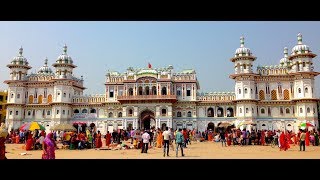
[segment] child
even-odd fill
[[[138,143],[137,138],[134,138],[133,145],[135,149],[138,149]]]

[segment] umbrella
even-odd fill
[[[58,131],[56,130],[63,131],[77,131],[77,130],[73,125],[69,124],[60,124],[56,125],[50,129],[54,130]]]
[[[28,130],[33,131],[37,129],[40,130],[45,130],[45,127],[44,127],[40,124],[37,122],[30,122],[32,123],[27,123],[21,126],[20,129],[21,130]]]
[[[315,126],[308,122],[304,122],[306,123],[302,123],[301,122],[300,127],[305,127],[303,128],[308,127],[313,127]]]
[[[227,122],[222,122],[224,123],[219,124],[218,127],[226,127],[231,126],[231,124]]]

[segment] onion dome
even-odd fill
[[[283,66],[287,66],[290,62],[288,58],[288,49],[289,48],[285,47],[283,53],[284,51],[284,57],[280,59],[280,64]]]
[[[12,59],[11,64],[22,65],[26,65],[26,67],[29,63],[28,64],[27,60],[23,55],[23,50],[22,46],[19,50],[19,55],[13,58]]]
[[[240,47],[236,49],[235,53],[235,57],[244,56],[251,56],[252,54],[249,48],[246,48],[244,45],[244,38],[242,35],[240,38]]]
[[[300,54],[307,53],[311,52],[310,48],[308,48],[310,47],[302,43],[302,35],[300,32],[297,36],[298,42],[298,44],[292,48],[291,55],[295,55]]]
[[[44,65],[40,68],[39,67],[38,74],[53,74],[53,72],[49,66],[48,68],[48,60],[46,57]]]
[[[72,58],[68,55],[67,54],[67,45],[64,45],[63,49],[63,53],[57,58],[56,63],[62,64],[61,63],[73,64],[73,62]]]

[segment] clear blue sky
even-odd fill
[[[149,61],[154,68],[167,67],[170,63],[178,71],[191,68],[196,70],[202,92],[227,91],[234,91],[234,81],[228,77],[234,72],[233,64],[229,59],[234,56],[234,51],[240,46],[239,37],[244,34],[246,47],[250,48],[257,58],[254,65],[254,71],[257,65],[277,65],[283,56],[283,49],[286,45],[291,53],[291,48],[297,43],[297,35],[300,31],[303,36],[303,43],[309,45],[313,53],[320,55],[319,51],[320,43],[320,22],[290,22],[252,21],[248,22],[236,21],[198,21],[180,21],[165,21],[159,22],[137,21],[121,22],[110,21],[68,22],[47,22],[0,22],[0,89],[6,89],[7,85],[1,82],[9,78],[9,69],[5,66],[11,62],[12,57],[16,56],[21,45],[24,49],[24,55],[32,67],[31,71],[35,72],[43,65],[44,59],[48,56],[49,64],[53,64],[62,51],[65,42],[68,46],[68,54],[74,59],[74,64],[78,66],[73,73],[77,76],[84,76],[84,83],[87,88],[84,94],[99,94],[104,92],[105,75],[108,69],[118,71],[122,73],[130,66],[137,68],[147,67]],[[319,56],[314,59],[315,70],[320,71]],[[320,77],[317,77],[316,86],[320,86]],[[319,87],[316,94],[320,95]]]

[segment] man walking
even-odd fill
[[[302,130],[300,130],[301,133],[299,138],[300,140],[300,152],[302,148],[303,146],[303,151],[305,151],[305,145],[306,133]]]
[[[143,135],[142,136],[143,144],[141,153],[145,153],[143,152],[147,153],[148,149],[149,139],[150,141],[150,136],[148,132],[146,131],[148,130],[145,130]]]
[[[163,155],[165,158],[166,148],[167,150],[167,156],[169,156],[169,145],[171,137],[170,138],[171,134],[168,130],[168,127],[164,128],[166,129],[162,134],[164,142],[164,150]]]
[[[181,152],[182,156],[185,156],[183,152],[183,148],[184,138],[182,132],[181,134],[182,129],[180,127],[179,130],[176,134],[175,136],[176,144],[176,157],[178,157],[178,150],[179,146],[181,148]]]

